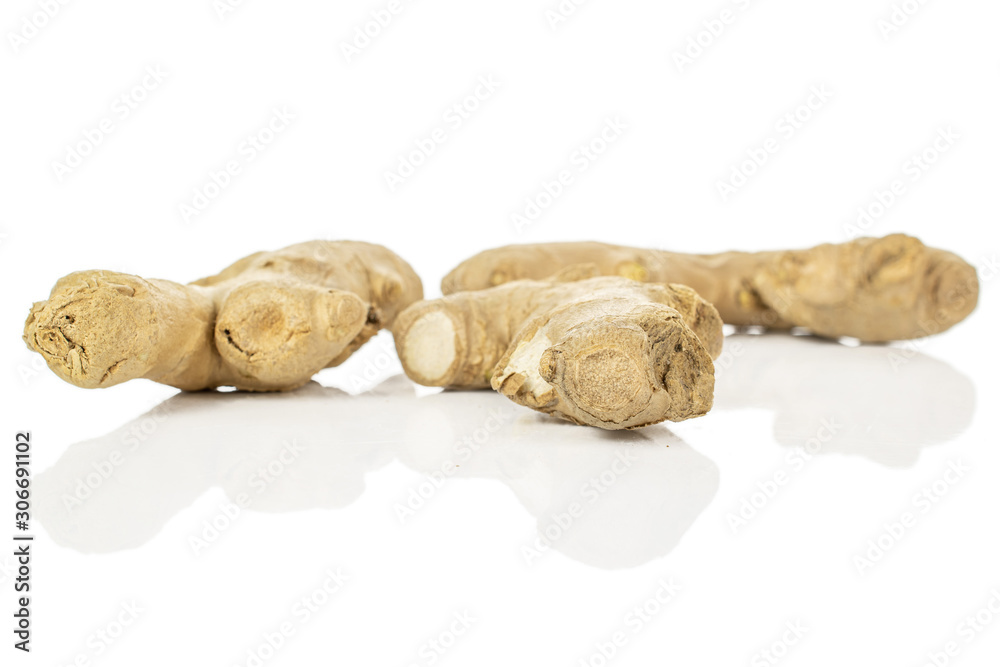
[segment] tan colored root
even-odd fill
[[[975,269],[959,257],[947,251],[927,247],[917,239],[897,233],[881,238],[864,238],[841,244],[826,244],[803,250],[757,252],[730,252],[711,255],[694,255],[589,242],[506,246],[482,252],[461,263],[441,281],[444,294],[489,287],[520,279],[542,279],[560,272],[573,272],[587,266],[601,275],[616,275],[649,282],[673,282],[689,285],[717,308],[724,322],[740,326],[755,325],[779,329],[803,327],[822,337],[850,336],[870,343],[911,339],[942,332],[970,315],[978,299],[978,280]]]
[[[600,277],[573,282],[517,281],[486,290],[458,293],[440,299],[415,303],[401,314],[393,330],[400,359],[407,375],[416,382],[430,386],[477,388],[490,386],[517,403],[579,423],[610,429],[634,428],[666,420],[677,421],[704,414],[711,408],[714,379],[713,359],[722,351],[722,322],[714,307],[685,285],[646,284],[622,278]]]
[[[498,364],[491,383],[493,388],[516,403],[578,423],[609,429],[637,428],[666,420],[679,421],[706,414],[712,406],[714,386],[714,367],[709,353],[677,311],[660,304],[612,298],[574,300],[526,325]]]
[[[228,385],[254,391],[287,390],[303,385],[319,370],[342,362],[380,329],[391,325],[400,310],[422,297],[421,281],[406,262],[382,246],[358,242],[313,241],[272,252],[259,252],[235,263],[218,274],[186,285],[106,271],[79,271],[58,280],[48,300],[34,304],[25,324],[24,337],[28,347],[42,354],[51,369],[65,381],[86,388],[108,387],[135,378],[145,378],[190,391]]]

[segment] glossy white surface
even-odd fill
[[[200,664],[247,664],[249,654],[287,621],[293,634],[266,664],[314,664],[317,656],[340,656],[376,664],[430,664],[429,642],[454,626],[464,632],[440,658],[442,664],[511,664],[529,647],[538,661],[576,664],[622,632],[614,664],[643,665],[666,656],[693,656],[707,664],[749,664],[758,651],[787,636],[786,621],[806,629],[786,658],[787,664],[838,664],[864,646],[872,665],[908,653],[910,662],[950,640],[958,625],[996,592],[1000,542],[991,509],[998,500],[994,421],[984,407],[997,394],[938,357],[894,347],[851,347],[805,337],[736,334],[727,338],[714,411],[703,419],[618,434],[578,427],[533,414],[490,392],[426,392],[388,369],[373,384],[359,378],[381,343],[319,378],[360,392],[316,385],[285,395],[177,394],[143,412],[136,392],[113,391],[135,416],[95,437],[58,449],[48,441],[71,425],[35,428],[38,456],[51,462],[37,478],[37,626],[65,641],[40,641],[34,659],[64,665],[78,653],[97,657],[92,634],[117,617],[121,603],[137,602],[143,612],[96,664],[172,664],[197,649]],[[870,567],[856,561],[906,511],[916,520]],[[988,627],[963,649],[965,664],[985,664],[1000,643],[996,629]],[[349,579],[329,596],[321,590],[330,570]],[[943,494],[933,502],[914,498],[924,487]],[[315,594],[315,611],[297,604]],[[469,614],[468,632],[452,615]],[[660,582],[680,587],[670,598]],[[742,504],[757,503],[754,517]]]
[[[49,1],[7,0],[2,13],[0,181],[0,432],[7,462],[0,466],[0,665],[135,667],[257,664],[251,656],[283,629],[293,632],[261,667],[592,665],[770,665],[765,649],[784,667],[922,665],[956,641],[949,667],[993,667],[1000,652],[1000,615],[986,608],[1000,588],[1000,454],[998,450],[997,125],[1000,2],[926,2],[885,40],[878,27],[903,1],[586,2],[552,30],[545,14],[557,1],[410,0],[360,56],[348,62],[340,46],[388,2],[233,2],[220,19],[217,0],[146,4],[117,0],[59,3],[59,11],[16,53],[9,39]],[[967,321],[936,338],[902,345],[860,347],[786,335],[730,335],[719,368],[715,409],[702,419],[614,434],[553,421],[488,392],[440,394],[403,380],[388,334],[290,395],[178,394],[143,380],[92,392],[61,383],[19,340],[28,309],[67,272],[95,267],[189,282],[245,255],[313,238],[356,238],[386,244],[412,262],[432,297],[444,273],[475,251],[510,243],[590,239],[695,252],[802,247],[900,231],[960,254],[981,269],[981,305]],[[21,429],[32,430],[36,499],[33,587],[34,651],[27,657],[11,649],[11,440]],[[781,147],[725,202],[717,187],[775,136]],[[691,66],[678,70],[674,58],[727,8],[734,18]],[[52,167],[108,117],[114,129],[63,179]],[[440,128],[446,140],[397,188],[385,178]],[[184,211],[232,159],[241,169],[194,217]],[[511,217],[537,204],[565,170],[573,181],[526,226]],[[833,94],[789,135],[785,127],[818,86]],[[905,190],[860,230],[857,209],[877,207],[897,178]],[[913,166],[948,127],[959,136],[925,168]],[[282,128],[251,160],[242,147],[272,124]],[[122,118],[120,98],[146,83],[143,98]],[[614,140],[593,160],[580,151],[604,133]],[[859,559],[881,540],[886,553],[859,571]],[[479,92],[475,110],[457,118],[453,107]],[[162,83],[146,77],[148,66],[166,73]],[[967,623],[985,608],[981,632]],[[295,115],[286,128],[273,110]]]

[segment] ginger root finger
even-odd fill
[[[439,299],[415,303],[401,314],[393,330],[399,356],[406,374],[417,383],[433,386],[480,388],[490,386],[519,404],[579,423],[610,429],[636,428],[668,419],[676,421],[705,414],[711,408],[714,383],[713,358],[722,351],[722,321],[714,307],[687,286],[641,283],[623,278],[601,277],[574,282],[516,281],[490,289],[458,293]]]
[[[679,421],[706,414],[713,404],[714,366],[708,351],[676,310],[661,304],[617,297],[573,300],[537,318],[523,328],[497,366],[491,384],[494,389],[519,404],[578,423],[608,429],[638,428],[666,420]]]
[[[25,324],[24,338],[29,348],[39,352],[57,375],[75,385],[89,388],[106,387],[136,378],[147,378],[189,391],[228,385],[253,391],[288,390],[303,385],[319,370],[339,363],[381,329],[391,325],[399,311],[423,296],[420,280],[406,262],[382,246],[359,242],[313,241],[272,252],[259,252],[238,261],[218,274],[186,285],[105,271],[87,271],[70,274],[56,283],[48,300],[34,304]]]
[[[67,275],[56,283],[48,300],[33,305],[26,321],[23,336],[29,348],[41,354],[52,371],[66,382],[85,388],[108,387],[133,378],[148,377],[171,377],[176,381],[166,383],[189,389],[202,388],[204,380],[218,372],[218,360],[209,347],[215,308],[211,298],[201,291],[166,280],[150,279],[108,271],[82,271]],[[191,371],[178,373],[176,368],[183,359]]]
[[[366,323],[368,306],[360,297],[351,292],[278,281],[250,281],[230,291],[221,305],[214,330],[214,344],[226,366],[240,375],[274,387],[292,386],[308,378],[340,356],[349,343],[359,335]]]
[[[590,295],[617,296],[661,303],[678,311],[685,322],[701,340],[713,359],[721,353],[723,340],[722,323],[714,307],[685,285],[644,284],[622,278],[599,277],[575,282],[538,281],[517,281],[489,289],[456,293],[443,298],[414,303],[400,315],[393,328],[396,348],[405,372],[414,381],[427,386],[474,388],[488,388],[496,366],[523,325],[529,320],[570,301]]]
[[[445,294],[494,286],[518,279],[541,279],[578,265],[592,265],[600,275],[617,275],[648,282],[674,282],[689,285],[717,308],[724,322],[740,326],[757,325],[778,329],[805,327],[818,335],[830,337],[851,336],[870,343],[911,339],[942,332],[969,316],[978,300],[978,280],[975,269],[959,257],[947,251],[927,247],[917,239],[899,233],[880,238],[863,238],[840,244],[825,244],[804,250],[687,254],[590,242],[516,245],[484,251],[461,263],[444,278],[441,289]]]

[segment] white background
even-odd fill
[[[955,641],[948,665],[993,665],[1000,650],[1000,614],[970,636],[965,619],[1000,597],[996,415],[997,233],[999,4],[985,1],[907,3],[901,15],[890,2],[705,1],[681,3],[593,0],[553,25],[553,2],[403,1],[390,23],[348,60],[343,47],[389,2],[244,2],[229,12],[208,0],[154,4],[106,0],[58,4],[51,19],[31,0],[7,0],[1,15],[0,229],[3,437],[33,431],[36,481],[33,654],[15,652],[6,626],[3,664],[243,665],[286,620],[295,631],[263,665],[484,665],[770,664],[759,651],[773,649],[782,665],[921,665]],[[889,347],[858,347],[783,335],[730,337],[719,372],[716,408],[705,418],[618,435],[552,422],[488,392],[433,394],[400,379],[389,336],[383,334],[342,367],[322,372],[316,385],[289,396],[189,395],[142,380],[96,392],[58,381],[19,340],[27,308],[68,271],[101,268],[185,281],[211,274],[246,254],[314,238],[361,239],[387,244],[414,264],[432,297],[444,272],[474,251],[514,242],[593,239],[695,252],[794,247],[845,241],[859,231],[876,236],[902,230],[981,266],[981,306],[966,322],[933,339]],[[524,552],[570,503],[582,499],[587,511],[536,560]],[[60,499],[118,449],[125,461],[72,512]],[[446,139],[394,190],[385,178],[439,127]],[[339,568],[350,580],[306,619],[292,608]],[[771,138],[778,148],[725,201],[718,186]],[[203,550],[190,542],[243,492],[253,501]],[[512,221],[564,169],[572,183],[525,226]],[[909,511],[916,519],[870,568],[855,560]],[[277,108],[295,116],[251,161],[243,142],[266,126]],[[734,529],[731,516],[779,472],[786,480],[749,521]],[[252,479],[291,441],[303,449],[259,495]],[[182,213],[232,159],[241,169],[195,216]],[[579,152],[611,119],[625,128],[583,171]],[[581,493],[620,456],[631,463],[592,504]],[[469,449],[465,437],[485,443],[438,490],[428,476]],[[132,602],[143,609],[109,648],[96,638]],[[499,84],[459,124],[450,109],[475,93],[481,76]],[[903,193],[859,228],[857,215],[898,179]],[[10,555],[0,559],[5,624],[13,607]],[[834,435],[809,462],[800,454],[826,423],[837,425]],[[419,489],[431,497],[403,522],[395,507]],[[452,618],[463,613],[476,620],[450,645]],[[670,578],[681,590],[666,604],[654,597]],[[925,505],[914,496],[937,482],[943,496]],[[600,653],[619,631],[624,642],[608,660]],[[88,154],[68,172],[60,167],[73,151]],[[944,153],[932,149],[940,131],[953,136]],[[440,637],[450,648],[435,654],[427,642]],[[108,126],[96,148],[80,144]],[[941,483],[952,465],[969,471]],[[927,148],[934,163],[913,169]]]

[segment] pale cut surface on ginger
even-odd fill
[[[539,331],[529,340],[519,342],[514,348],[504,369],[507,376],[514,375],[521,375],[520,387],[531,394],[542,394],[552,390],[551,385],[542,378],[539,369],[541,356],[554,344],[543,331]]]
[[[482,289],[521,279],[540,279],[590,266],[598,275],[621,276],[645,282],[686,284],[713,303],[726,323],[741,326],[753,325],[781,329],[802,327],[825,337],[853,337],[870,343],[912,339],[942,332],[966,318],[976,307],[979,285],[976,269],[953,253],[926,246],[917,239],[899,233],[880,238],[862,238],[842,244],[825,244],[803,250],[688,254],[591,242],[550,243],[508,246],[484,251],[462,262],[441,281],[443,294]]]
[[[41,354],[55,374],[70,383],[87,388],[109,387],[134,378],[146,378],[188,391],[225,386],[254,391],[289,390],[305,384],[318,370],[339,364],[380,329],[391,325],[399,311],[422,297],[421,281],[406,262],[383,246],[354,241],[312,241],[271,252],[259,252],[238,261],[216,275],[186,285],[107,271],[80,271],[59,279],[47,300],[33,304],[24,327],[24,339],[29,348]]]
[[[456,361],[455,327],[451,319],[444,312],[431,312],[414,321],[410,328],[411,334],[406,340],[404,356],[409,359],[413,373],[422,377],[434,379],[445,377]]]

